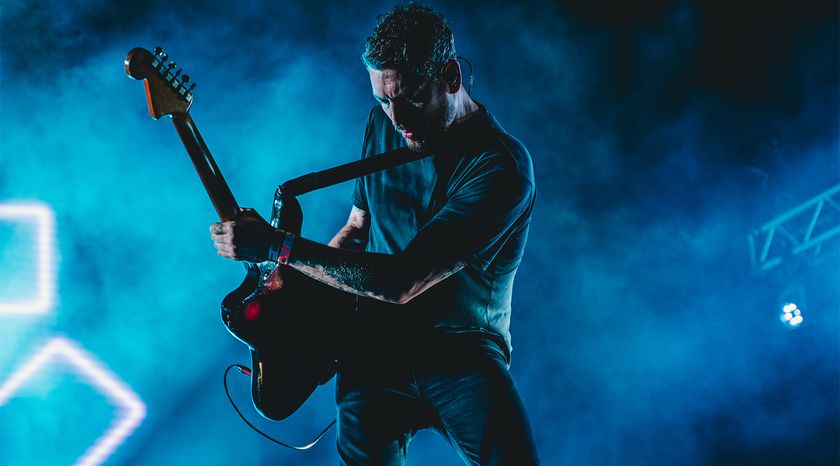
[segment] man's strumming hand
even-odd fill
[[[254,209],[244,208],[236,218],[230,221],[213,223],[210,227],[211,238],[220,256],[241,261],[258,262],[277,259],[269,257],[273,246],[282,243],[285,233],[274,228],[259,215]]]

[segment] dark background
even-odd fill
[[[514,291],[512,371],[529,412],[544,465],[819,465],[840,463],[840,260],[836,237],[763,273],[752,272],[747,233],[840,182],[838,143],[838,4],[834,1],[589,1],[544,2],[435,2],[452,24],[458,53],[471,61],[476,79],[471,93],[531,150],[539,195],[528,247]],[[215,215],[169,122],[149,119],[141,84],[124,76],[122,61],[130,48],[162,45],[198,84],[191,112],[240,204],[269,215],[274,186],[294,176],[357,159],[368,109],[375,104],[359,55],[376,17],[394,5],[390,2],[56,1],[3,1],[0,24],[0,202],[39,201],[56,215],[57,300],[45,316],[1,316],[0,379],[5,379],[47,340],[58,333],[75,341],[132,388],[149,409],[141,426],[117,449],[108,464],[337,464],[333,431],[309,453],[286,452],[250,432],[227,405],[220,379],[228,362],[247,362],[244,347],[227,334],[217,316],[218,301],[241,281],[242,267],[217,257],[206,232]],[[50,368],[0,410],[4,464],[67,464],[77,459],[111,421],[114,408],[69,371]],[[350,208],[350,183],[302,197],[305,236],[325,242],[343,225]],[[287,424],[259,423],[284,440],[304,443],[335,415],[330,382]],[[8,258],[33,246],[6,220],[0,259],[0,296],[13,294],[9,278],[33,273]],[[422,432],[409,447],[409,464],[459,464],[456,454],[436,435]],[[793,299],[803,311],[804,325],[792,330],[779,321],[781,305]],[[239,375],[232,383],[235,399],[248,408],[247,381]]]

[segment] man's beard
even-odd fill
[[[433,145],[434,139],[431,140],[426,138],[422,139],[411,139],[404,137],[407,146],[411,151],[418,152],[424,152],[429,150]]]

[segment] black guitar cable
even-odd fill
[[[227,397],[233,408],[238,415],[246,424],[263,437],[279,445],[290,449],[299,450],[306,450],[314,446],[337,421],[333,419],[330,424],[322,430],[318,436],[309,444],[302,446],[294,446],[275,439],[263,432],[246,419],[236,405],[229,392],[227,380],[229,372],[233,369],[237,369],[241,373],[251,377],[251,369],[243,365],[237,364],[232,364],[224,371],[223,382]]]

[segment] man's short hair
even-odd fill
[[[454,45],[454,38],[451,30],[442,14],[427,6],[412,3],[398,6],[391,11],[377,18],[377,23],[371,36],[367,39],[362,59],[368,69],[379,70],[394,69],[402,73],[411,73],[420,78],[428,78],[435,82],[439,82],[444,64],[457,57]]]

